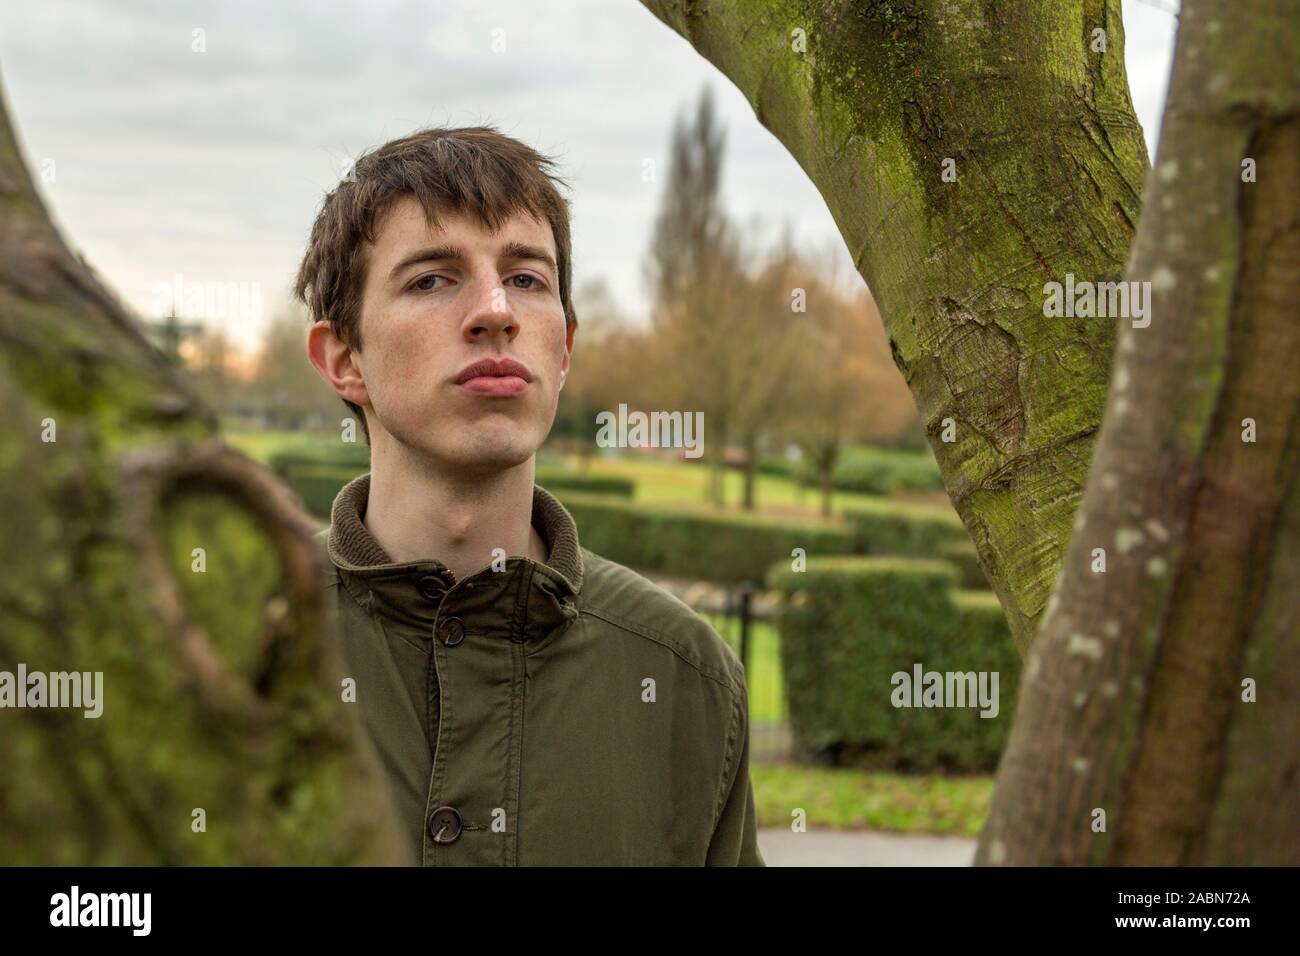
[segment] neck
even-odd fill
[[[444,563],[459,580],[490,565],[500,548],[506,556],[524,556],[543,563],[547,556],[546,544],[531,524],[535,458],[487,477],[448,474],[417,460],[397,442],[380,440],[372,445],[369,496],[363,523],[378,544],[397,563],[433,559]]]

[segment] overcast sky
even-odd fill
[[[713,87],[729,135],[723,186],[728,207],[742,222],[757,214],[773,228],[787,220],[804,243],[842,246],[825,202],[784,148],[758,123],[745,99],[716,69],[635,2],[606,0],[354,0],[325,4],[301,0],[120,0],[46,0],[0,5],[0,71],[30,167],[54,171],[42,188],[60,227],[109,284],[143,315],[155,313],[159,287],[184,282],[245,283],[261,308],[235,310],[226,323],[239,344],[254,345],[261,325],[285,299],[313,217],[351,155],[425,125],[490,123],[559,159],[573,188],[575,280],[604,275],[623,308],[635,315],[646,308],[641,266],[661,185],[642,182],[643,163],[652,158],[665,170],[672,118],[708,84]],[[1176,0],[1124,0],[1127,68],[1135,105],[1153,157],[1175,32]],[[204,30],[206,53],[191,52],[195,28]]]

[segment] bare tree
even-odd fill
[[[870,407],[879,370],[872,367],[870,313],[866,306],[868,298],[845,299],[836,287],[805,266],[796,277],[796,286],[803,294],[806,313],[796,317],[805,325],[806,333],[788,375],[789,401],[784,410],[784,422],[788,432],[811,461],[818,479],[823,517],[830,518],[832,511],[834,471],[846,443],[861,436],[864,423],[872,418]]]
[[[733,432],[730,400],[739,384],[732,349],[738,328],[743,324],[745,273],[740,262],[740,240],[722,207],[719,187],[726,134],[719,126],[711,92],[706,87],[700,98],[691,124],[679,119],[672,134],[670,168],[664,187],[661,209],[652,238],[647,270],[656,292],[653,310],[653,357],[659,383],[658,392],[665,404],[704,414],[712,465],[710,497],[719,507],[724,502],[726,451]]]
[[[264,329],[255,377],[248,387],[249,397],[259,405],[269,423],[280,428],[300,429],[315,421],[338,422],[352,414],[320,377],[306,358],[305,347],[309,321],[305,308],[298,304],[291,304],[276,314]]]
[[[1114,323],[1092,318],[1044,320],[1043,285],[1071,274],[1097,282],[1121,279],[1138,214],[1147,156],[1125,77],[1120,0],[999,0],[909,0],[899,3],[855,3],[833,0],[766,6],[731,0],[643,0],[643,4],[729,77],[752,104],[759,120],[787,147],[819,189],[884,317],[896,361],[912,390],[951,497],[970,533],[1020,644],[1029,642],[1056,582],[1099,427],[1114,344]],[[946,419],[955,423],[955,442],[943,441]]]

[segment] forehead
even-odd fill
[[[544,247],[554,256],[556,249],[552,231],[547,223],[525,210],[515,211],[495,233],[486,224],[470,213],[460,210],[438,210],[436,226],[430,222],[423,207],[415,197],[407,195],[397,200],[376,222],[371,256],[377,266],[386,260],[394,260],[418,248],[436,241],[464,247],[468,251],[490,251],[508,243],[519,242]]]

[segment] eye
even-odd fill
[[[516,280],[526,280],[530,284],[514,287],[528,290],[535,290],[543,287],[542,281],[536,276],[529,274],[518,274],[508,278],[506,282],[513,282]]]
[[[437,286],[433,285],[440,279],[447,278],[433,273],[423,275],[418,278],[410,285],[409,289],[413,291],[433,291]]]

